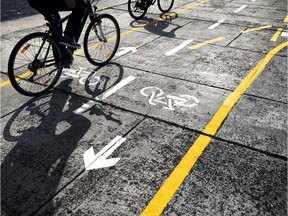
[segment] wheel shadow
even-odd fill
[[[149,32],[154,34],[172,38],[176,38],[176,31],[183,26],[173,23],[173,20],[178,18],[178,14],[174,12],[170,12],[168,13],[162,13],[159,17],[160,20],[147,17],[147,13],[142,19],[138,20],[133,20],[130,24],[131,27],[135,28],[144,25],[144,29]],[[170,30],[168,29],[173,28]]]
[[[87,132],[91,125],[91,121],[85,117],[72,113],[81,104],[80,100],[65,93],[55,91],[39,98],[34,98],[27,102],[17,111],[11,117],[4,128],[3,134],[2,155],[6,154],[3,158],[1,166],[1,213],[4,215],[30,215],[34,213],[44,205],[48,208],[53,215],[53,207],[51,202],[46,202],[56,194],[60,186],[60,181],[65,183],[78,173],[70,173],[66,169],[68,159],[77,146],[79,142]],[[64,88],[68,88],[72,80],[68,79],[59,84]],[[8,147],[13,144],[13,147]]]
[[[74,82],[80,82],[84,87],[84,92],[89,96],[83,95],[86,99],[82,102],[82,106],[78,107],[78,109],[83,109],[80,113],[84,113],[88,112],[89,115],[95,115],[100,116],[100,115],[104,116],[107,120],[116,122],[120,125],[122,124],[117,117],[113,117],[114,115],[112,112],[106,111],[100,108],[96,105],[100,103],[96,98],[101,96],[104,93],[108,91],[116,85],[123,79],[124,73],[124,69],[120,64],[116,63],[108,63],[107,65],[95,68],[96,69],[89,70],[89,75],[85,76],[81,75],[81,70],[75,71],[74,69],[72,76],[74,76]],[[87,71],[82,70],[82,74],[87,73]],[[66,76],[70,71],[66,72]],[[82,91],[82,89],[79,90]]]

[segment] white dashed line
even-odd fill
[[[244,5],[242,6],[236,10],[235,9],[234,13],[238,13],[239,12],[248,6],[246,5]]]
[[[179,51],[179,50],[183,48],[193,41],[192,39],[188,40],[185,41],[181,44],[169,51],[165,53],[166,56],[170,56],[174,54]]]
[[[135,79],[137,78],[133,76],[130,76],[121,81],[110,89],[104,92],[95,98],[96,100],[101,101],[105,99],[114,93],[118,90],[126,85]],[[80,114],[92,107],[92,106],[96,104],[96,101],[91,100],[87,103],[82,105],[82,106],[73,112],[76,114]]]
[[[224,19],[222,19],[220,20],[216,23],[212,25],[209,27],[207,28],[209,29],[211,29],[209,30],[213,29],[218,26],[226,20]]]

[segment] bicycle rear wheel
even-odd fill
[[[174,3],[174,0],[158,0],[158,7],[161,12],[165,13],[169,11],[172,7]]]
[[[91,21],[91,22],[88,26],[84,38],[84,52],[86,57],[91,64],[98,66],[102,66],[108,63],[114,56],[118,48],[120,41],[120,29],[117,20],[111,15],[107,14],[103,14]]]
[[[132,18],[137,20],[143,18],[146,13],[148,9],[148,5],[146,1],[146,5],[145,8],[140,9],[141,0],[128,0],[128,11],[130,15]]]
[[[55,64],[55,59],[61,60],[61,55],[58,47],[54,41],[47,41],[47,34],[41,32],[37,32],[28,35],[23,38],[16,44],[11,53],[9,58],[8,65],[8,73],[10,81],[13,87],[20,93],[27,96],[37,96],[41,95],[45,93],[53,87],[59,78],[62,71],[63,67]]]

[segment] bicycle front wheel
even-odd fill
[[[120,41],[120,29],[117,20],[111,15],[107,14],[103,14],[91,21],[91,22],[88,26],[84,38],[84,52],[86,57],[91,64],[98,66],[102,66],[108,63],[114,56],[118,48]]]
[[[172,7],[174,3],[174,0],[158,0],[158,7],[161,12],[165,13],[169,11],[170,11],[170,10]]]
[[[148,7],[147,0],[145,4],[146,5],[141,6],[141,0],[128,0],[128,11],[130,15],[132,18],[137,20],[143,18],[146,13],[148,9]]]
[[[59,78],[63,68],[55,63],[57,61],[54,59],[61,59],[61,55],[58,47],[54,41],[47,41],[47,34],[41,32],[37,32],[28,35],[23,38],[16,44],[11,53],[9,58],[8,65],[8,71],[9,79],[13,87],[20,93],[27,96],[37,96],[41,95],[45,93],[53,87]]]

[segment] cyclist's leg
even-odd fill
[[[68,21],[65,29],[64,34],[67,34],[71,36],[72,36],[77,42],[79,38],[78,38],[81,33],[79,30],[81,25],[81,21],[84,15],[86,8],[86,2],[83,0],[77,0],[76,3],[75,7],[72,11],[71,15]]]

